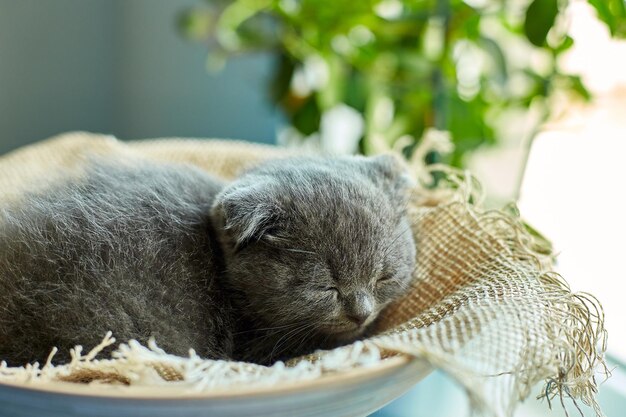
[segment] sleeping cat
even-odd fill
[[[204,358],[243,360],[264,364],[353,341],[364,334],[383,307],[407,292],[415,261],[415,247],[409,222],[405,215],[407,179],[393,157],[382,157],[298,158],[267,162],[227,185],[192,166],[149,163],[133,166],[103,161],[94,164],[83,180],[71,180],[42,194],[30,195],[17,206],[0,211],[0,359],[14,365],[45,360],[53,346],[60,348],[56,360],[68,360],[68,350],[76,345],[95,346],[109,329],[120,340],[136,339],[145,343],[151,336],[167,352],[185,356],[191,347]]]

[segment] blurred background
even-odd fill
[[[279,116],[266,96],[266,84],[270,76],[273,58],[269,55],[257,54],[234,59],[225,71],[209,74],[205,66],[207,51],[204,46],[186,41],[177,30],[176,16],[186,7],[193,5],[194,1],[168,0],[111,1],[107,0],[61,0],[52,2],[0,0],[0,153],[69,130],[83,130],[113,134],[124,139],[164,136],[228,137],[273,143]]]
[[[397,152],[415,164],[443,162],[471,170],[485,185],[492,208],[516,200],[524,217],[550,239],[559,256],[557,268],[576,289],[594,293],[604,305],[609,333],[609,359],[615,375],[602,386],[600,400],[608,416],[619,416],[626,407],[626,375],[619,366],[626,360],[626,334],[623,323],[626,274],[621,261],[626,233],[623,160],[626,153],[626,42],[626,8],[624,0],[136,0],[0,0],[0,154],[66,131],[82,130],[112,134],[124,140],[172,136],[231,138],[340,153]],[[470,415],[462,392],[442,374],[434,373],[404,397],[377,413],[379,417]],[[515,417],[546,416],[547,406],[530,399],[519,409]],[[432,144],[430,153],[413,152],[424,140]],[[550,415],[564,415],[559,409]]]

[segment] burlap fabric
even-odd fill
[[[134,385],[190,385],[202,391],[241,383],[267,385],[286,380],[309,379],[377,362],[389,355],[404,354],[423,359],[446,372],[466,387],[475,410],[510,416],[517,403],[528,396],[538,381],[546,382],[540,394],[550,399],[568,397],[589,404],[601,415],[595,396],[597,388],[594,371],[602,365],[606,337],[600,305],[589,295],[571,293],[567,285],[557,274],[550,272],[551,260],[536,238],[526,229],[514,210],[483,211],[472,177],[449,171],[436,189],[418,185],[414,190],[409,208],[417,243],[418,261],[413,288],[407,296],[387,309],[380,320],[377,336],[342,348],[271,367],[203,360],[192,353],[188,359],[169,356],[153,343],[146,347],[134,342],[121,344],[111,359],[94,359],[101,348],[115,342],[108,334],[101,346],[84,355],[80,348],[74,350],[72,364],[61,366],[46,365],[17,368],[0,367],[0,380],[21,381],[90,381]],[[121,143],[110,137],[73,132],[0,158],[0,205],[9,201],[18,201],[23,194],[48,187],[68,175],[79,176],[93,155],[108,156],[131,162],[139,158],[190,163],[228,179],[244,168],[264,159],[286,156],[288,152],[274,147],[228,141],[168,139]]]

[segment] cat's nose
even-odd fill
[[[358,291],[347,298],[345,308],[346,317],[351,321],[360,326],[367,321],[373,312],[374,304],[371,296],[364,292]]]
[[[360,312],[356,313],[348,313],[347,316],[349,320],[360,326],[368,319],[371,313],[367,312]]]

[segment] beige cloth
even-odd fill
[[[294,362],[291,367],[270,367],[233,363],[226,365],[194,357],[176,358],[166,355],[154,345],[143,347],[136,343],[122,344],[112,360],[94,360],[97,349],[86,356],[75,350],[73,363],[63,366],[46,365],[44,369],[0,367],[0,380],[21,381],[89,381],[95,379],[134,385],[190,384],[202,391],[241,383],[267,385],[286,380],[309,379],[376,362],[389,355],[404,354],[425,360],[448,373],[465,386],[476,410],[486,410],[499,415],[511,415],[517,403],[528,396],[535,383],[545,381],[544,395],[571,397],[589,404],[601,415],[595,399],[596,383],[593,374],[596,367],[604,365],[603,356],[606,336],[600,306],[590,295],[571,293],[565,282],[549,270],[551,259],[537,252],[538,241],[528,232],[513,210],[485,211],[481,208],[470,178],[447,172],[447,179],[435,189],[419,186],[414,189],[410,212],[417,244],[418,261],[413,288],[407,296],[384,311],[376,338]],[[48,187],[69,174],[78,176],[93,155],[104,155],[132,162],[136,158],[190,163],[228,179],[244,168],[265,159],[287,156],[287,151],[273,147],[232,141],[167,139],[121,143],[110,137],[83,133],[70,133],[0,158],[0,204],[18,200],[23,193]],[[113,343],[108,337],[103,344]]]

